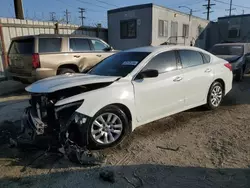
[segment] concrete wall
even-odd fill
[[[108,43],[116,49],[121,50],[137,47],[143,46],[147,46],[151,44],[151,40],[152,16],[152,9],[150,8],[142,8],[142,9],[126,11],[122,11],[113,13],[108,13]],[[126,20],[130,20],[131,19],[136,19],[137,21],[137,36],[136,38],[128,39],[121,39],[120,36],[120,21]]]
[[[153,8],[153,21],[152,28],[153,32],[152,33],[152,45],[159,45],[165,42],[170,42],[170,36],[172,39],[171,32],[171,21],[176,22],[178,22],[178,33],[177,44],[186,45],[190,45],[190,41],[192,40],[194,45],[195,42],[197,44],[196,45],[202,48],[205,48],[205,36],[202,40],[197,40],[199,35],[198,30],[199,26],[205,29],[208,25],[209,21],[193,16],[192,16],[189,21],[189,15],[160,6],[154,5]],[[168,21],[168,36],[164,37],[160,37],[159,35],[158,28],[158,20],[163,20]],[[182,37],[183,35],[183,24],[185,24],[189,25],[189,37],[187,38]]]
[[[238,16],[223,17],[219,18],[218,21],[219,32],[221,37],[221,41],[236,42],[250,42],[250,15],[236,15]],[[228,35],[228,31],[232,28],[238,28],[240,31],[240,37],[233,38],[229,38]]]
[[[11,42],[11,38],[19,36],[31,35],[46,34],[53,34],[57,33],[62,34],[82,34],[88,36],[98,37],[106,41],[108,40],[107,29],[102,28],[88,27],[81,27],[78,25],[62,24],[58,24],[58,27],[56,27],[55,23],[51,22],[47,22],[28,20],[22,20],[10,18],[0,18],[0,73],[0,77],[4,77],[4,67],[7,67],[6,62],[7,52]]]

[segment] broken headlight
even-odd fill
[[[87,119],[87,116],[84,115],[80,113],[76,112],[74,114],[74,122],[78,124],[82,124],[86,123]]]

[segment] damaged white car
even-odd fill
[[[37,82],[25,88],[31,95],[30,104],[32,105],[26,109],[24,115],[22,122],[23,126],[23,136],[18,138],[23,142],[28,142],[44,135],[51,136],[57,140],[59,145],[63,145],[67,140],[81,147],[86,147],[92,149],[98,149],[112,146],[120,142],[127,135],[133,131],[136,127],[185,110],[202,105],[206,104],[208,108],[213,109],[217,108],[220,104],[223,98],[232,89],[232,78],[233,78],[231,65],[226,61],[198,48],[177,46],[162,46],[158,47],[145,47],[133,49],[117,53],[105,59],[94,67],[86,74],[70,74],[52,77]]]

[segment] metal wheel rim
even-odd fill
[[[222,93],[222,88],[219,86],[215,86],[212,90],[210,99],[213,106],[217,107],[217,105],[218,107],[222,99],[223,91]]]
[[[114,142],[118,139],[119,139],[122,133],[123,128],[123,124],[121,120],[116,114],[112,113],[104,113],[100,115],[93,121],[93,122],[91,126],[91,135],[94,140],[98,143],[103,144],[110,144]]]

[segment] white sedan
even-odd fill
[[[32,96],[30,102],[32,106],[25,110],[24,120],[24,129],[32,130],[33,134],[39,135],[50,134],[54,131],[58,132],[60,137],[75,143],[79,146],[86,146],[93,149],[109,147],[121,142],[124,137],[130,133],[137,127],[182,111],[199,106],[205,105],[210,109],[215,109],[220,105],[224,96],[231,90],[233,77],[231,65],[226,61],[215,56],[206,51],[195,47],[173,46],[161,46],[157,47],[144,47],[123,51],[115,54],[105,59],[94,67],[86,74],[71,74],[56,76],[39,81],[25,88]]]

